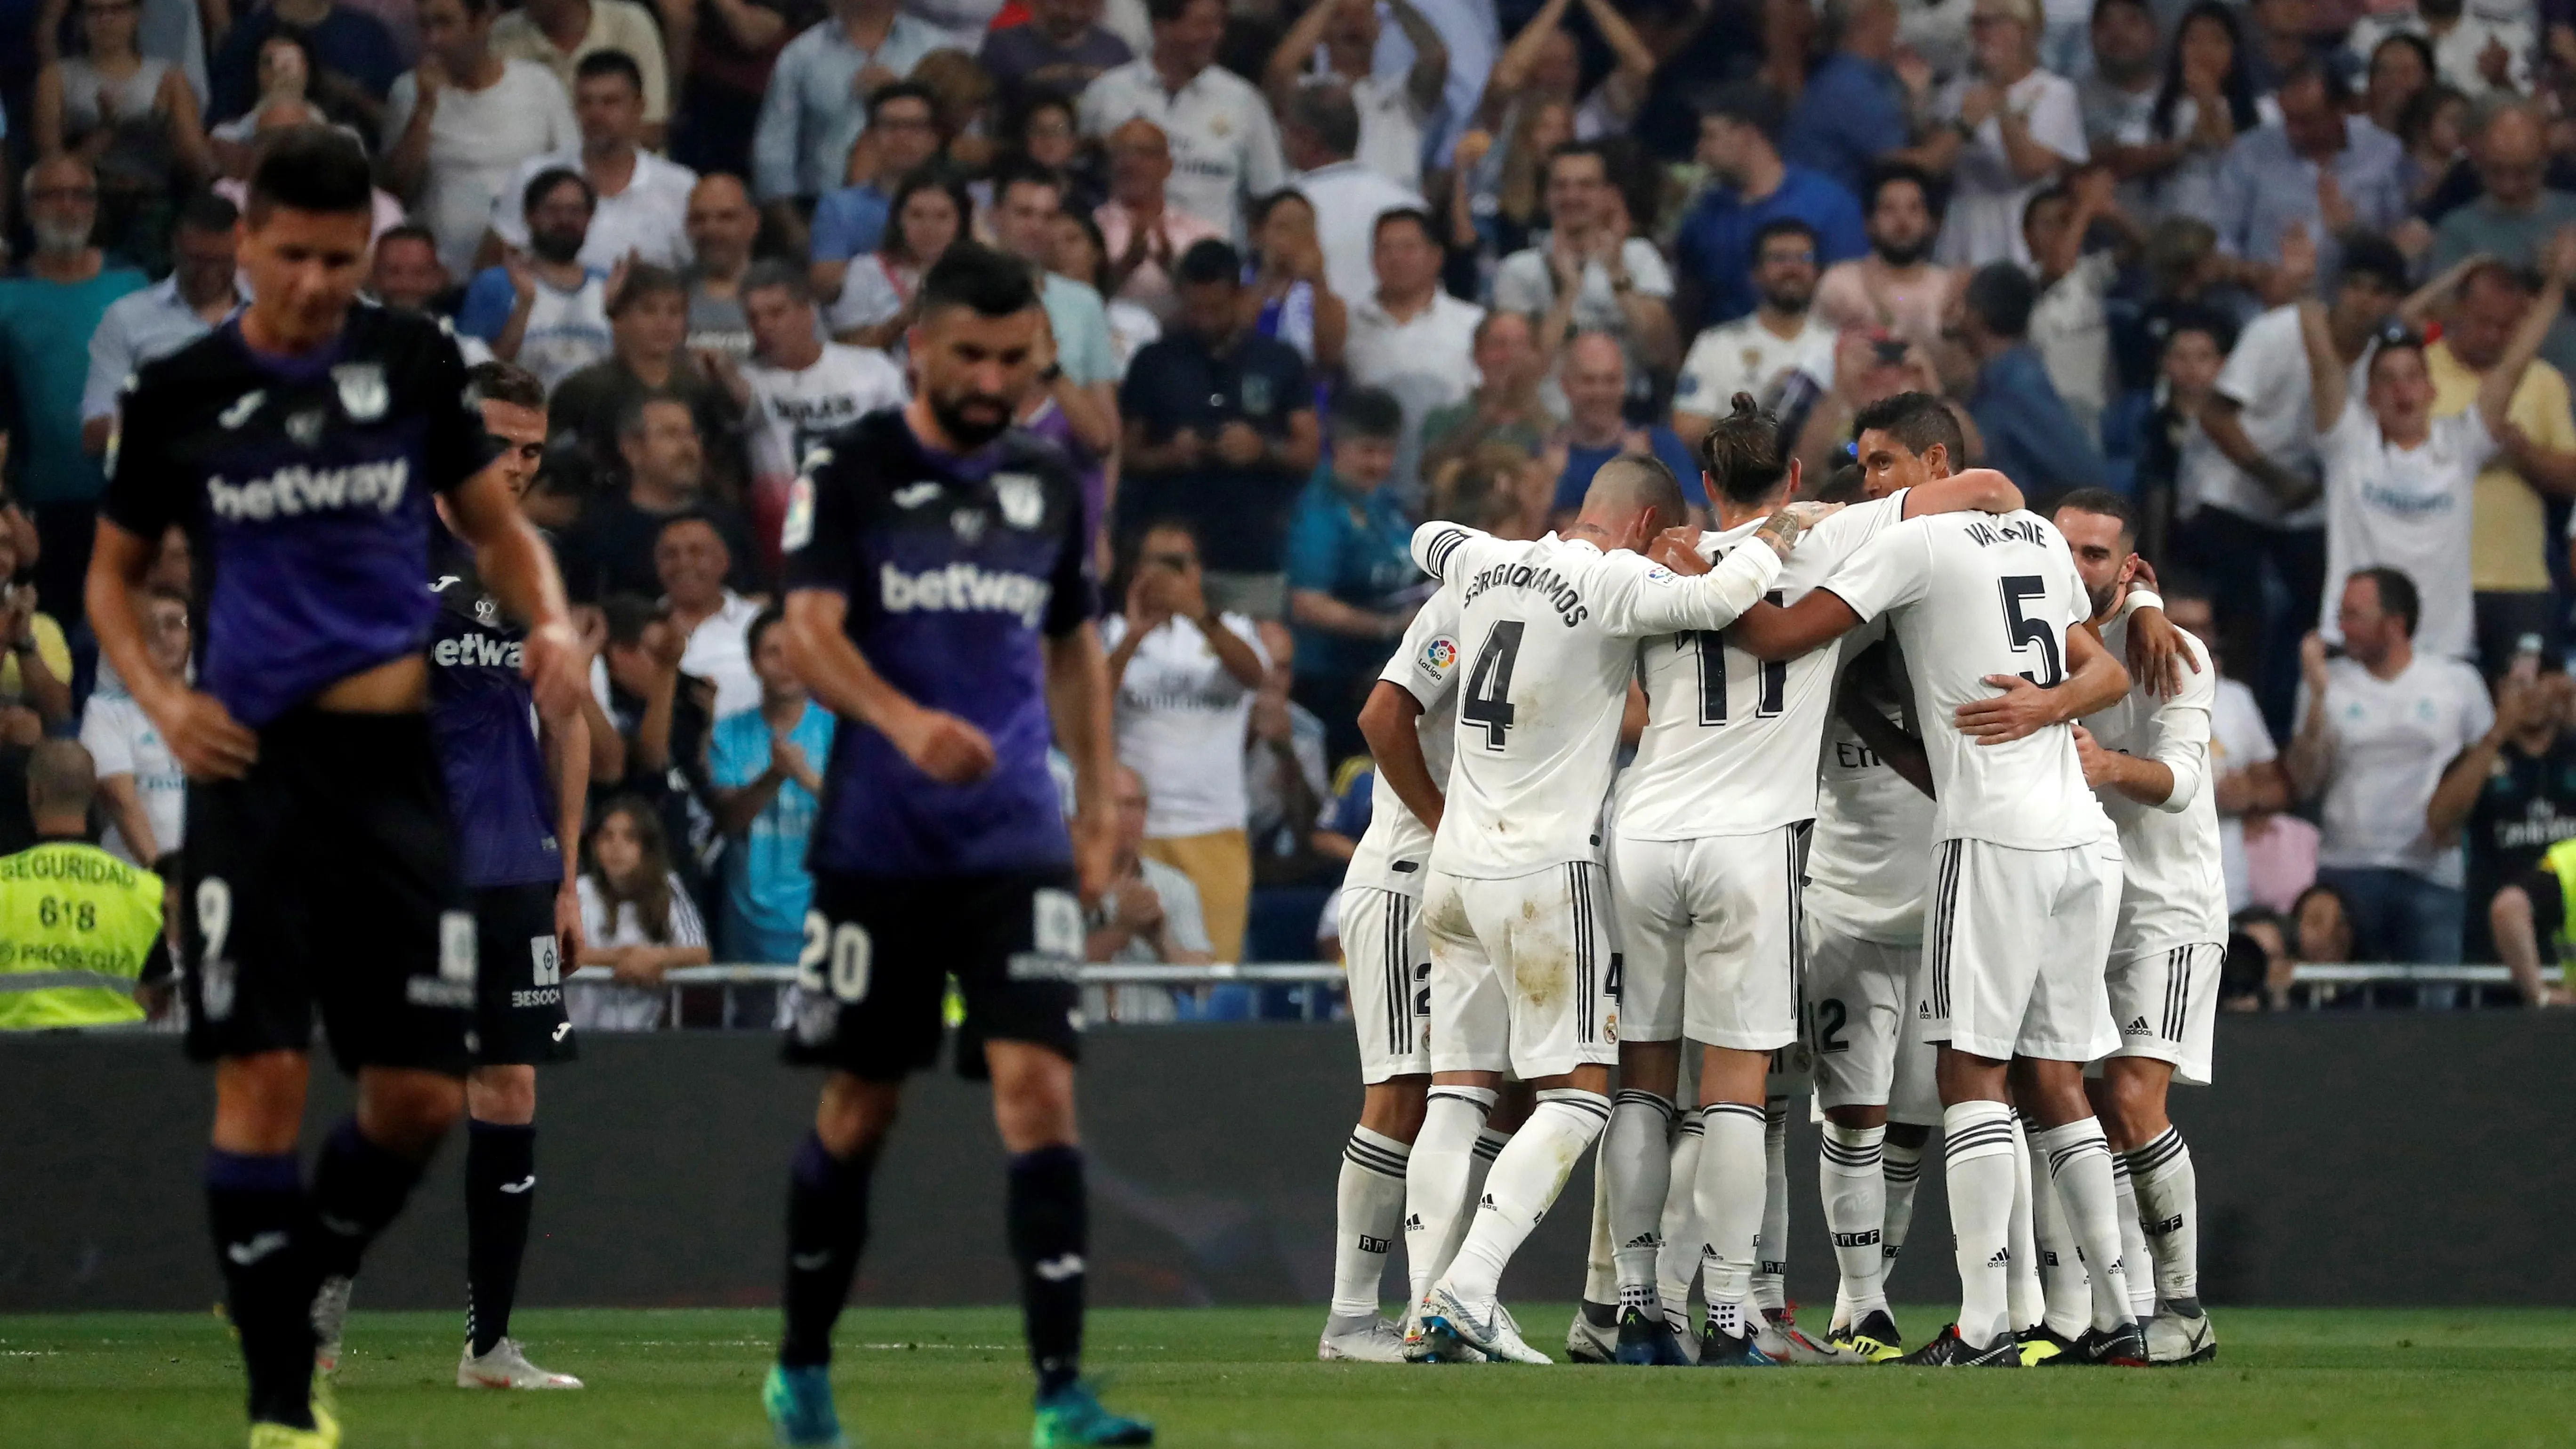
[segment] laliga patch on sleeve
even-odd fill
[[[813,530],[815,487],[810,471],[798,476],[792,485],[781,532],[781,553],[793,553],[810,544]]]
[[[1446,676],[1454,667],[1459,652],[1454,640],[1446,636],[1436,636],[1425,645],[1420,661],[1422,671],[1436,679]]]
[[[1675,583],[1677,577],[1670,570],[1658,564],[1648,566],[1644,576],[1650,582],[1662,585],[1669,585]]]

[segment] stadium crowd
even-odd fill
[[[181,776],[80,617],[93,522],[131,370],[196,338],[235,308],[234,214],[261,133],[320,120],[359,135],[378,166],[374,297],[448,318],[470,356],[519,369],[539,479],[525,506],[549,532],[596,649],[584,959],[621,983],[583,998],[583,1026],[656,1025],[672,966],[796,959],[810,886],[802,859],[835,721],[797,683],[768,608],[790,481],[839,426],[906,395],[904,345],[923,271],[961,237],[982,237],[1041,270],[1055,366],[1031,416],[1089,471],[1121,759],[1119,880],[1088,923],[1097,961],[1300,959],[1336,949],[1328,897],[1371,805],[1357,709],[1428,588],[1405,549],[1425,517],[1533,539],[1567,516],[1607,458],[1650,451],[1696,488],[1698,438],[1741,392],[1780,412],[1814,494],[1845,464],[1856,411],[1907,389],[1949,398],[1977,462],[2004,469],[2034,500],[2103,485],[2134,498],[2171,616],[2213,647],[2235,1006],[2286,1006],[2298,961],[2507,961],[2521,1001],[2564,999],[2542,973],[2576,905],[2576,689],[2566,670],[2576,320],[2558,316],[2531,359],[2516,337],[2534,307],[2557,315],[2576,252],[2576,13],[2564,0],[2095,0],[1317,0],[525,0],[48,0],[0,7],[10,269],[0,288],[7,491],[0,547],[0,853],[37,840],[21,783],[40,740],[76,737],[94,760],[106,848],[145,863],[179,847]],[[175,532],[155,579],[157,648],[186,657],[191,563]],[[2492,437],[2471,406],[2484,376],[2529,362]],[[1123,988],[1103,1007],[1131,1019],[1199,1010],[1193,998]]]

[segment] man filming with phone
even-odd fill
[[[1249,714],[1272,663],[1256,622],[1246,614],[1219,611],[1208,602],[1198,537],[1190,524],[1167,520],[1149,524],[1137,542],[1119,613],[1100,622],[1112,687],[1117,754],[1142,780],[1148,800],[1140,856],[1173,867],[1188,877],[1200,898],[1209,949],[1216,961],[1240,961],[1250,887],[1249,804],[1243,759]]]

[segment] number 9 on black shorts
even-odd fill
[[[965,1006],[957,1060],[961,1075],[982,1076],[982,1041],[1027,1041],[1076,1060],[1080,1027],[1078,976],[1085,937],[1082,912],[1069,871],[928,880],[868,877],[817,870],[799,965],[799,999],[784,1051],[790,1063],[829,1066],[871,1081],[893,1081],[936,1064],[942,1033],[946,982],[954,975]]]

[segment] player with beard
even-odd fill
[[[501,606],[530,624],[520,663],[541,715],[577,710],[587,672],[550,557],[495,467],[458,348],[429,320],[354,303],[367,269],[372,200],[369,164],[354,139],[318,125],[268,139],[250,182],[238,249],[254,300],[210,335],[142,369],[129,389],[88,580],[87,607],[105,653],[189,777],[181,926],[191,1055],[216,1062],[214,1127],[204,1172],[217,1256],[249,1378],[253,1449],[327,1449],[339,1439],[333,1416],[313,1401],[316,1290],[324,1277],[352,1275],[367,1245],[394,1218],[463,1104],[477,972],[474,920],[460,876],[428,707],[434,598],[425,588],[439,495]],[[189,533],[202,619],[193,681],[157,664],[143,634],[141,590],[169,526]],[[357,1111],[328,1135],[306,1191],[296,1157],[317,1010],[341,1068],[357,1075]]]
[[[2114,1153],[2132,1308],[2146,1324],[2148,1359],[2155,1364],[2197,1363],[2216,1356],[2215,1337],[2197,1296],[2197,1179],[2188,1147],[2166,1113],[2171,1084],[2209,1084],[2217,990],[2229,929],[2210,753],[2217,679],[2200,642],[2184,635],[2199,670],[2170,698],[2140,687],[2078,726],[2077,742],[2086,777],[2120,831],[2125,885],[2105,983],[2122,1042],[2089,1085]],[[2061,500],[2054,516],[2090,592],[2094,623],[2108,648],[2120,650],[2137,614],[2157,600],[2136,582],[2135,516],[2125,498],[2101,490],[2077,490]]]
[[[1939,229],[1939,216],[1933,205],[1934,187],[1928,175],[1913,167],[1897,163],[1880,171],[1873,180],[1868,197],[1867,230],[1871,254],[1828,267],[1817,285],[1813,309],[1828,326],[1890,335],[1928,349],[1940,345],[1946,311],[1964,279],[1960,273],[1929,261]]]
[[[1073,1100],[1085,904],[1105,883],[1111,859],[1109,684],[1098,636],[1079,481],[1061,451],[1011,424],[1053,359],[1034,277],[1023,262],[962,242],[929,269],[907,343],[919,390],[903,409],[872,412],[808,454],[784,518],[786,644],[797,675],[841,720],[824,776],[810,858],[815,887],[800,964],[802,999],[785,1048],[789,1062],[828,1068],[813,1127],[796,1153],[790,1194],[784,1337],[762,1397],[781,1445],[844,1444],[829,1382],[831,1335],[866,1240],[870,1177],[898,1109],[905,1077],[937,1061],[945,986],[953,975],[965,1005],[956,1058],[962,1076],[991,1079],[996,1122],[1009,1158],[1005,1213],[1038,1388],[1034,1446],[1151,1443],[1151,1426],[1107,1412],[1080,1376],[1088,1212]],[[1058,738],[1074,764],[1076,809],[1069,834],[1046,758]]]
[[[2121,888],[2117,836],[2084,782],[2071,722],[2119,699],[2129,678],[2088,629],[2091,602],[2065,541],[2047,521],[2025,511],[1994,519],[1961,514],[1913,519],[1881,532],[1815,589],[1786,608],[1758,607],[1737,622],[1732,641],[1759,660],[1789,660],[1883,615],[1906,655],[1936,794],[1934,870],[1923,990],[1915,998],[1925,1037],[1939,1045],[1936,1066],[1962,1303],[1958,1322],[1905,1360],[1923,1366],[2023,1366],[2008,1289],[2015,1198],[2032,1190],[2021,1173],[2012,1102],[2035,1121],[2028,1152],[2047,1155],[2051,1178],[2092,1275],[2092,1316],[2081,1358],[2096,1363],[2144,1364],[2144,1341],[2127,1299],[2109,1148],[2082,1087],[2081,1065],[2117,1045],[2104,1000],[2103,976]]]

